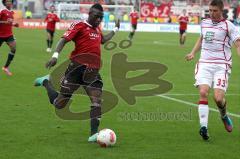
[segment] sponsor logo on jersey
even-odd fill
[[[95,39],[100,37],[100,35],[96,33],[91,32],[90,34],[89,32],[90,39]]]
[[[207,31],[205,37],[206,42],[211,43],[213,41],[215,33],[211,31]]]

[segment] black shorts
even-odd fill
[[[54,31],[47,29],[46,31],[53,37],[55,32],[56,31]]]
[[[93,87],[98,89],[102,91],[103,83],[102,84],[102,79],[99,73],[99,71],[98,69],[94,69],[88,68],[84,65],[82,65],[72,61],[69,65],[66,71],[64,76],[61,80],[60,93],[67,96],[71,96],[80,86],[87,87]]]
[[[9,36],[11,37],[8,37],[4,38],[6,37],[2,38],[0,36],[0,46],[4,43],[2,42],[7,42],[7,43],[15,41],[15,40],[14,36]]]
[[[137,24],[132,24],[132,27],[135,31],[137,28]]]
[[[179,32],[181,36],[183,34],[187,31],[186,30],[182,30],[180,28]]]

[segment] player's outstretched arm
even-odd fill
[[[106,35],[103,36],[101,43],[103,44],[112,39],[112,38],[115,34],[115,32],[117,32],[119,30],[120,26],[120,20],[118,19],[115,23],[115,28],[112,30],[114,31],[112,31]]]
[[[47,62],[45,66],[46,66],[46,68],[50,69],[52,67],[56,65],[58,57],[60,53],[64,47],[67,42],[68,42],[65,38],[61,38],[58,42],[54,53],[51,59]]]
[[[0,21],[1,24],[12,24],[13,23],[13,19],[9,19],[5,21]]]
[[[237,53],[239,57],[240,55],[240,39],[237,39],[234,43],[237,49]]]
[[[7,21],[0,21],[0,24],[9,24],[9,22]]]
[[[64,47],[67,42],[68,42],[65,38],[61,38],[58,42],[56,46],[55,51],[56,52],[60,53]]]
[[[185,57],[186,60],[189,61],[193,59],[194,59],[195,56],[198,51],[200,51],[201,46],[202,42],[202,36],[200,37],[199,38],[195,44],[195,45],[192,50],[191,53],[187,54]]]
[[[19,27],[19,24],[15,22],[12,22],[14,21],[10,19],[6,21],[0,21],[0,24],[12,24],[12,26],[17,27]]]

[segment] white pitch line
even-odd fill
[[[171,46],[178,46],[178,44],[174,43],[176,42],[171,43],[160,41],[153,41],[153,44],[158,45]]]
[[[184,94],[178,93],[171,93],[167,94],[163,94],[163,95],[168,96],[199,96],[199,94],[186,94],[182,93]],[[225,94],[225,96],[240,96],[240,94]]]
[[[198,107],[198,104],[196,104],[182,100],[166,96],[167,95],[156,95],[162,98],[166,99],[180,103],[195,107]],[[240,118],[240,115],[238,114],[236,114],[228,112],[228,116],[229,114],[230,116]],[[220,112],[218,110],[213,108],[209,108],[209,110],[215,112]]]

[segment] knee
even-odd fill
[[[199,92],[201,98],[207,98],[208,96],[208,90],[204,89],[201,89]]]
[[[15,54],[16,52],[16,47],[12,47],[11,49],[11,53]]]
[[[223,104],[224,98],[223,100],[222,96],[215,95],[214,98],[214,100],[217,105],[217,106],[221,106]]]
[[[102,102],[102,101],[101,97],[92,97],[90,98],[92,106],[100,106]]]

